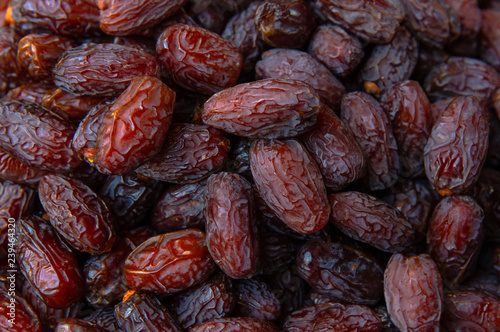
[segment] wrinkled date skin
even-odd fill
[[[259,251],[257,221],[254,217],[254,205],[253,192],[250,182],[241,176],[233,173],[225,172],[220,172],[208,178],[204,201],[205,230],[209,252],[216,263],[227,275],[235,279],[249,278],[255,274],[257,270]]]
[[[203,28],[190,25],[180,24],[169,27],[163,31],[158,40],[156,48],[158,58],[177,84],[187,89],[209,95],[235,85],[240,74],[243,63],[243,56],[240,50],[219,35]]]
[[[305,44],[316,27],[315,19],[305,0],[268,0],[260,4],[255,14],[254,21],[260,38],[267,44],[273,47],[280,47],[294,49],[300,48]]]
[[[83,319],[75,318],[62,318],[59,322],[54,331],[55,332],[108,332],[96,324],[87,321]]]
[[[103,328],[107,331],[120,331],[114,312],[114,307],[105,307],[107,308],[97,309],[88,315],[84,317],[84,319],[99,326]]]
[[[62,175],[48,174],[43,177],[39,184],[39,197],[45,211],[48,215],[51,223],[59,233],[71,246],[80,251],[96,254],[109,249],[115,240],[115,231],[113,221],[109,211],[107,207],[100,197],[90,188],[80,181]]]
[[[82,297],[85,283],[76,258],[72,251],[61,241],[59,237],[50,225],[46,223],[40,218],[33,216],[19,221],[16,226],[18,237],[17,259],[19,263],[21,271],[26,278],[34,287],[36,292],[48,306],[62,309],[77,301]]]
[[[444,308],[442,316],[442,327],[447,331],[496,331],[500,330],[500,301],[497,297],[478,291],[470,291],[466,290],[462,291],[447,291],[444,297]]]
[[[387,90],[390,86],[399,82],[409,79],[416,65],[418,57],[418,44],[415,38],[404,28],[399,28],[390,44],[376,45],[360,71],[360,77],[361,81],[366,81],[374,83],[383,91]]]
[[[14,28],[24,35],[37,30],[47,30],[53,33],[71,37],[79,37],[83,35],[92,35],[97,33],[99,28],[98,22],[99,10],[94,1],[64,0],[47,1],[31,0],[14,0],[9,5],[10,13]]]
[[[224,318],[216,318],[209,320],[202,324],[192,329],[190,332],[239,332],[243,331],[252,332],[279,332],[280,330],[277,326],[270,322],[260,320],[255,318],[245,317],[228,317]]]
[[[179,123],[172,126],[168,133],[163,146],[158,155],[138,168],[137,171],[142,176],[156,180],[179,184],[184,184],[196,182],[223,168],[228,160],[228,153],[230,149],[229,141],[220,130],[204,125]]]
[[[124,331],[147,331],[170,332],[182,332],[183,330],[173,316],[159,300],[150,294],[142,294],[136,292],[121,303],[115,306],[115,315],[120,328]]]
[[[201,228],[205,226],[204,211],[204,199],[205,195],[206,181],[200,181],[190,184],[173,186],[168,188],[161,196],[158,200],[154,208],[151,218],[151,226],[160,232],[167,232],[190,228]]]
[[[175,102],[175,92],[157,78],[150,76],[143,76],[132,79],[129,86],[116,100],[103,116],[97,136],[94,166],[102,173],[112,175],[120,175],[129,173],[145,162],[160,151],[171,123]]]
[[[30,34],[23,37],[19,42],[17,57],[18,64],[27,69],[28,73],[34,78],[40,80],[44,80],[50,82],[52,79],[52,71],[62,53],[67,50],[76,46],[74,41],[69,38],[54,34]]]
[[[139,30],[147,28],[152,26],[177,12],[188,0],[175,0],[171,1],[155,0],[126,1],[114,0],[99,0],[95,2],[100,9],[99,22],[100,29],[107,34],[120,36],[129,35]]]
[[[53,90],[53,85],[47,83],[41,82],[34,83],[28,83],[8,91],[6,95],[1,100],[15,99],[19,100],[23,100],[39,104],[42,104],[43,98],[52,88]]]
[[[400,174],[407,177],[413,177],[418,175],[424,170],[423,153],[426,144],[431,131],[433,120],[430,112],[431,106],[429,100],[419,83],[415,81],[403,81],[390,87],[383,96],[381,104],[386,113],[391,121],[393,132],[397,143],[400,162]]]
[[[305,52],[297,50],[287,49],[272,49],[263,53],[260,61],[257,62],[255,68],[257,79],[266,79],[271,78],[297,80],[307,83],[315,89],[321,98],[326,104],[334,109],[339,109],[342,96],[345,92],[344,86],[328,69],[312,56]]]
[[[398,2],[390,0],[382,0],[378,1],[362,0],[357,1],[345,0],[313,0],[321,12],[328,20],[365,41],[373,43],[382,44],[390,42],[394,36],[398,27],[404,16],[403,10]]]
[[[181,326],[186,331],[207,321],[214,318],[219,318],[228,316],[233,310],[236,303],[236,295],[232,280],[228,276],[223,273],[216,273],[215,275],[204,282],[191,288],[176,294],[168,302],[167,308],[172,312]]]
[[[78,95],[103,96],[114,96],[118,95],[126,89],[134,77],[146,75],[153,76],[158,76],[160,71],[160,65],[157,59],[145,50],[117,44],[104,43],[98,44],[84,45],[70,49],[63,54],[53,69],[53,78],[56,85],[66,91]]]
[[[296,265],[299,273],[303,279],[307,281],[310,286],[319,293],[324,295],[333,302],[374,305],[380,300],[383,294],[383,268],[366,250],[342,243],[320,239],[315,239],[307,242],[297,251]]]
[[[439,202],[434,211],[429,222],[427,237],[428,252],[436,262],[441,272],[444,281],[452,285],[460,284],[473,270],[475,266],[483,240],[483,226],[484,212],[474,199],[468,196],[455,195],[445,198]]]
[[[73,122],[78,122],[84,118],[92,108],[107,99],[101,97],[83,96],[77,96],[58,88],[49,91],[43,96],[41,104],[47,109]]]
[[[391,258],[384,272],[384,289],[386,305],[392,321],[401,331],[438,331],[440,326],[440,322],[442,307],[443,285],[440,273],[433,259],[427,254],[422,254],[406,258],[401,254],[394,254]]]
[[[424,156],[425,172],[431,184],[442,195],[460,194],[464,192],[476,182],[480,175],[480,171],[484,163],[488,147],[489,124],[486,112],[478,100],[472,96],[459,96],[454,99],[434,124],[429,138],[424,150]]]
[[[180,231],[158,235],[147,240],[140,245],[129,255],[124,264],[124,277],[128,285],[135,289],[157,293],[172,293],[186,289],[205,280],[216,268],[216,264],[210,256],[206,243],[205,233],[195,229],[189,229]]]
[[[0,321],[0,327],[3,331],[20,332],[28,331],[35,332],[43,332],[43,328],[38,318],[36,313],[30,305],[22,297],[16,296],[11,297],[9,293],[1,291],[0,294],[0,317],[3,317]],[[10,315],[12,306],[14,309],[14,316]],[[15,300],[15,303],[10,301]]]
[[[396,139],[395,139],[389,119],[379,102],[369,94],[362,92],[352,92],[344,95],[341,108],[341,120],[348,125],[362,149],[365,155],[367,164],[367,181],[371,190],[378,190],[385,189],[393,185],[397,181],[400,165]]]
[[[317,163],[323,176],[326,186],[329,190],[336,191],[340,190],[349,184],[364,177],[366,173],[366,164],[364,154],[361,148],[354,137],[349,127],[343,123],[333,110],[324,105],[322,105],[318,114],[316,126],[309,132],[300,137],[306,148]]]
[[[298,233],[307,234],[318,231],[327,224],[330,213],[330,208],[323,179],[318,166],[302,145],[297,141],[292,139],[286,140],[270,140],[258,139],[253,142],[250,149],[250,161],[252,174],[259,194],[279,219]]]
[[[8,88],[13,88],[26,83],[26,71],[17,61],[18,46],[21,36],[10,28],[0,28],[0,79],[6,83]]]
[[[408,221],[404,214],[395,208],[381,200],[365,193],[352,191],[337,193],[328,195],[332,208],[331,222],[343,232],[350,237],[373,246],[381,250],[391,252],[399,252],[412,244],[415,232],[413,227]]]
[[[250,317],[256,318],[265,321],[274,321],[281,315],[281,306],[279,300],[276,295],[267,283],[258,278],[251,278],[249,279],[242,279],[235,282],[236,289],[238,296],[237,302],[233,313],[235,316]]]
[[[4,150],[0,148],[0,179],[13,181],[23,185],[27,185],[31,187],[37,187],[38,183],[42,176],[47,172],[37,168],[29,165],[19,160]]]
[[[370,308],[364,305],[344,304],[329,302],[322,304],[303,308],[293,312],[287,317],[282,330],[284,332],[307,331],[314,327],[314,331],[321,332],[341,332],[346,331],[380,332],[382,328],[382,324],[376,313]]]
[[[320,97],[308,84],[298,81],[282,79],[265,79],[254,82],[243,83],[215,94],[205,102],[202,114],[202,120],[206,124],[239,136],[253,138],[282,138],[296,136],[310,130],[315,124],[320,105]]]
[[[81,163],[81,161],[72,147],[71,143],[75,130],[73,125],[60,117],[50,113],[39,105],[31,102],[12,100],[0,101],[0,147],[22,161],[32,166],[51,171],[70,171],[78,167]],[[30,145],[25,143],[30,141]]]

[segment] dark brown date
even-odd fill
[[[198,326],[192,329],[190,332],[238,332],[242,331],[253,332],[279,332],[280,330],[276,325],[270,322],[260,320],[255,318],[245,317],[226,317],[222,318],[216,318],[209,320]]]
[[[76,43],[71,39],[59,35],[51,34],[30,34],[25,36],[19,41],[17,57],[17,63],[26,69],[29,74],[32,77],[38,80],[52,81],[52,71],[62,53],[71,48],[76,46]]]
[[[163,0],[145,0],[130,2],[125,2],[117,0],[101,0],[96,2],[100,10],[99,21],[99,25],[102,31],[110,35],[116,35],[120,36],[129,35],[142,29],[148,28],[176,13],[188,0],[161,1]]]
[[[215,94],[203,105],[202,119],[205,124],[221,129],[229,133],[244,137],[257,138],[280,138],[297,136],[310,130],[316,122],[316,116],[319,110],[320,102],[320,97],[312,87],[305,83],[299,81],[280,79],[264,79],[258,81],[243,83]]]
[[[349,127],[341,121],[332,109],[322,104],[317,117],[317,124],[311,131],[301,136],[301,140],[304,144],[306,148],[317,163],[321,171],[327,188],[333,191],[338,191],[350,184],[364,177],[366,173],[366,163],[364,153],[354,137]]]
[[[52,227],[40,218],[34,216],[17,221],[16,227],[18,239],[17,248],[17,259],[19,263],[20,269],[30,284],[34,285],[34,290],[43,301],[49,306],[55,308],[65,308],[77,301],[83,296],[84,280],[75,256],[69,247],[63,243]]]
[[[460,284],[472,272],[475,267],[479,253],[483,240],[483,226],[484,212],[474,199],[468,196],[454,195],[441,200],[436,207],[429,222],[429,226],[427,236],[427,242],[428,252],[436,262],[441,272],[444,281],[453,286]]]
[[[400,252],[413,243],[415,230],[402,212],[393,207],[381,200],[365,193],[351,191],[338,193],[328,195],[332,207],[331,222],[349,237],[371,245],[381,250],[391,252]]]
[[[232,315],[244,317],[251,317],[266,321],[274,321],[281,315],[281,305],[276,295],[266,282],[260,279],[254,278],[244,279],[235,281],[235,286],[237,294],[237,301]]]
[[[216,264],[230,277],[236,279],[249,278],[257,272],[259,250],[257,222],[254,215],[254,202],[252,186],[249,181],[237,174],[226,172],[221,172],[210,176],[207,182],[204,200],[205,229],[208,249]]]
[[[409,79],[416,65],[418,57],[418,43],[415,38],[411,35],[409,31],[404,28],[399,28],[390,43],[382,45],[376,45],[373,49],[368,58],[360,70],[359,76],[361,81],[374,83],[379,88],[384,91],[394,84]]]
[[[163,146],[158,155],[138,168],[137,171],[142,176],[153,179],[172,183],[183,184],[196,182],[223,168],[228,160],[229,140],[224,137],[222,131],[205,125],[185,124],[174,124],[168,133]]]
[[[37,187],[39,182],[41,178],[47,172],[37,168],[29,165],[21,161],[8,153],[4,150],[0,148],[0,179],[7,180],[32,187]]]
[[[158,76],[160,71],[160,65],[158,61],[155,57],[144,50],[117,44],[105,43],[99,44],[83,45],[70,49],[63,54],[54,68],[53,73],[53,79],[55,84],[62,89],[76,95],[105,96],[114,96],[118,95],[126,89],[134,77],[143,75]]]
[[[309,43],[309,53],[311,54],[326,66],[333,73],[342,77],[346,76],[359,66],[364,56],[364,51],[359,41],[354,37],[350,35],[341,27],[329,24],[325,24],[318,27],[312,36]]]
[[[43,104],[42,103],[43,98],[47,92],[48,92],[55,87],[50,84],[42,82],[35,83],[30,83],[22,85],[9,91],[2,99],[3,100],[12,99],[23,100],[39,104]]]
[[[267,44],[273,47],[281,48],[299,49],[305,44],[316,27],[315,19],[306,1],[302,0],[268,0],[261,3],[257,9],[254,20],[260,38]]]
[[[201,231],[194,229],[180,231],[162,234],[148,239],[140,245],[129,255],[124,264],[124,278],[129,286],[137,290],[161,293],[171,293],[189,288],[204,281],[216,269],[216,265],[210,256],[206,243],[205,234]]]
[[[0,79],[5,82],[8,89],[13,88],[27,83],[26,75],[27,75],[26,71],[17,61],[18,46],[21,36],[10,28],[0,28]]]
[[[61,175],[51,174],[47,174],[41,180],[39,184],[39,198],[49,218],[51,223],[58,232],[71,246],[80,251],[96,254],[110,249],[115,239],[115,232],[113,220],[107,207],[100,197],[90,188],[78,180]]]
[[[424,162],[426,175],[433,187],[442,195],[460,194],[466,191],[476,182],[480,175],[480,171],[485,161],[488,145],[489,124],[486,111],[476,97],[470,96],[459,96],[452,101],[434,124],[429,138],[424,150]]]
[[[175,102],[175,92],[157,78],[150,76],[140,76],[132,79],[129,86],[115,101],[103,116],[97,136],[94,165],[101,173],[113,175],[120,175],[129,173],[158,153],[162,147],[171,123]]]
[[[221,90],[235,85],[240,74],[243,62],[243,56],[240,50],[219,35],[203,28],[184,24],[180,24],[169,27],[163,31],[158,40],[156,49],[158,57],[175,82],[186,89],[210,95]]]
[[[12,332],[22,332],[26,331],[37,332],[43,332],[43,328],[38,318],[36,313],[26,300],[21,297],[15,295],[13,290],[11,293],[1,291],[0,294],[0,330]],[[15,290],[15,286],[11,288]]]
[[[381,330],[382,326],[381,321],[375,312],[369,307],[363,305],[347,304],[343,304],[330,302],[314,306],[305,307],[291,313],[287,318],[283,327],[283,332],[287,332],[304,331],[309,330],[314,326],[314,331],[321,332],[361,331],[366,332],[377,332]]]
[[[348,0],[314,0],[316,5],[324,16],[330,21],[363,40],[372,43],[384,44],[390,42],[394,36],[398,27],[404,16],[404,11],[399,2],[388,0],[373,1],[367,0],[352,1]]]
[[[341,108],[341,118],[350,128],[365,154],[367,165],[367,181],[371,190],[378,190],[385,189],[393,185],[397,181],[400,164],[396,140],[388,117],[377,100],[369,94],[362,92],[352,92],[344,95]]]
[[[173,316],[161,302],[151,294],[140,294],[139,292],[135,292],[121,303],[115,306],[115,314],[118,323],[121,329],[126,332],[141,331],[176,332],[182,332],[183,330]]]
[[[489,295],[479,291],[466,290],[462,291],[459,290],[455,291],[450,291],[446,292],[443,302],[442,327],[445,331],[496,331],[500,330],[500,301],[497,297]]]
[[[94,323],[78,318],[62,318],[59,322],[54,331],[55,332],[108,332],[108,331]]]
[[[323,102],[334,109],[339,109],[342,97],[345,92],[344,86],[328,69],[312,56],[305,52],[297,50],[287,49],[272,49],[263,53],[260,61],[257,62],[255,68],[257,79],[267,79],[271,78],[280,79],[287,79],[301,81],[310,85],[316,90]]]
[[[436,264],[428,254],[423,254],[406,258],[401,254],[394,254],[391,258],[384,272],[384,287],[385,299],[388,311],[392,321],[401,331],[439,331],[442,307],[443,285],[440,273]]]
[[[177,319],[183,329],[187,331],[211,319],[225,317],[231,314],[234,308],[237,299],[232,280],[228,276],[221,272],[219,272],[204,282],[188,289],[175,294],[168,302],[167,307]]]
[[[151,226],[160,232],[168,232],[191,228],[202,228],[205,226],[204,211],[204,197],[206,185],[206,181],[201,181],[190,184],[173,186],[168,188],[161,196],[155,206],[151,218]]]
[[[431,106],[427,96],[418,82],[414,81],[404,81],[395,84],[389,88],[383,96],[381,104],[391,122],[394,135],[397,143],[400,162],[400,174],[407,177],[413,177],[418,175],[424,170],[423,155],[424,148],[430,134],[433,122],[430,111]]]
[[[295,140],[270,140],[258,139],[253,142],[250,149],[250,163],[253,176],[258,192],[265,202],[281,221],[298,233],[307,234],[316,232],[327,224],[330,213],[330,207],[321,173],[316,163],[301,144]]]
[[[0,101],[0,147],[21,161],[33,166],[46,170],[57,171],[70,171],[78,167],[82,163],[71,145],[72,138],[75,132],[75,129],[72,124],[56,115],[49,112],[38,104],[25,101],[10,100]],[[30,141],[30,145],[25,143]],[[43,131],[43,135],[39,134]]]
[[[383,297],[383,268],[368,251],[341,242],[337,242],[321,239],[315,239],[309,241],[299,248],[296,260],[296,264],[299,274],[313,289],[327,297],[330,301],[348,303],[374,305]]]
[[[92,108],[104,100],[100,97],[84,96],[77,96],[58,88],[49,91],[45,94],[41,102],[41,105],[52,112],[53,112],[72,122],[78,122],[83,119]]]
[[[117,320],[114,313],[114,307],[106,307],[101,309],[97,309],[93,311],[88,315],[84,317],[84,319],[97,325],[109,331],[113,331],[120,332],[121,330],[118,325]]]
[[[492,66],[497,70],[500,70],[500,49],[498,45],[500,41],[500,35],[499,31],[500,27],[500,15],[498,11],[494,10],[482,10],[481,14],[480,45],[480,52],[479,54],[481,59]]]

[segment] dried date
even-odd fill
[[[319,110],[320,102],[319,96],[308,84],[298,81],[279,79],[264,79],[255,82],[243,83],[215,94],[205,102],[202,114],[202,121],[206,124],[239,136],[254,138],[280,138],[297,136],[310,130],[316,122],[316,116]]]
[[[59,322],[54,331],[55,332],[108,332],[105,329],[91,322],[89,322],[83,319],[77,318],[62,318]]]
[[[104,101],[104,99],[100,97],[84,96],[76,96],[61,89],[57,88],[49,91],[42,97],[41,105],[47,109],[73,122],[78,122],[83,119],[93,107]]]
[[[223,318],[215,318],[207,321],[192,329],[190,332],[237,332],[241,331],[256,332],[279,332],[280,330],[276,325],[270,322],[260,320],[255,318],[245,317],[225,317]]]
[[[251,317],[266,321],[274,321],[281,315],[281,305],[276,295],[266,282],[260,279],[254,278],[249,279],[243,279],[235,281],[235,285],[237,296],[237,301],[234,310],[234,315],[244,317]]]
[[[37,168],[29,165],[21,161],[13,156],[2,149],[0,149],[0,179],[12,181],[23,185],[27,185],[31,187],[37,187],[39,182],[41,178],[47,172]]]
[[[28,302],[21,297],[17,296],[11,293],[1,291],[0,294],[0,328],[5,331],[18,332],[28,331],[37,332],[43,332],[43,327],[33,309],[28,303]]]
[[[250,149],[250,160],[251,168],[256,187],[261,197],[281,221],[298,233],[307,234],[316,232],[327,224],[330,213],[330,208],[323,179],[318,166],[299,141],[291,139],[287,140],[270,140],[258,139],[253,142]]]

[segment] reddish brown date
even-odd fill
[[[281,79],[264,79],[258,81],[243,83],[215,94],[204,104],[202,119],[205,124],[218,128],[235,135],[253,138],[280,138],[296,136],[310,130],[316,122],[316,116],[319,110],[320,98],[313,88],[304,82]]]
[[[37,168],[29,165],[21,161],[8,153],[4,150],[0,148],[0,178],[4,180],[8,180],[33,187],[37,187],[41,177],[47,172]]]
[[[381,104],[389,118],[392,124],[393,133],[397,143],[400,162],[400,172],[403,176],[412,177],[420,174],[424,170],[423,155],[424,148],[427,142],[433,123],[430,111],[431,106],[427,96],[417,81],[404,81],[395,84],[389,88],[383,96]]]
[[[21,36],[10,28],[0,28],[0,79],[5,82],[8,89],[13,88],[26,83],[26,71],[17,61],[18,46]]]
[[[76,46],[74,41],[69,38],[53,34],[34,34],[25,35],[19,42],[17,57],[17,61],[19,65],[27,69],[27,72],[34,78],[38,80],[45,80],[50,82],[52,79],[52,71],[62,53],[67,50]]]
[[[134,331],[147,331],[170,332],[182,332],[183,330],[173,316],[161,302],[151,294],[142,294],[136,292],[121,303],[115,306],[115,314],[118,324],[123,331],[131,332]]]
[[[236,295],[233,283],[229,277],[220,271],[204,282],[174,295],[168,302],[167,308],[171,311],[184,330],[188,330],[205,322],[211,319],[225,317],[231,314],[236,303]]]
[[[439,202],[435,209],[429,222],[429,226],[427,236],[427,242],[428,252],[436,262],[441,272],[444,281],[452,285],[458,285],[472,272],[475,267],[479,253],[483,240],[483,226],[484,212],[474,199],[468,196],[455,195],[445,198]]]
[[[442,195],[460,194],[466,191],[476,182],[480,175],[480,171],[485,161],[488,145],[489,124],[486,111],[476,97],[470,96],[459,96],[454,99],[434,124],[429,138],[424,150],[424,162],[426,175],[433,187]]]
[[[168,133],[160,153],[137,169],[138,173],[148,178],[172,183],[183,184],[196,182],[223,168],[228,160],[229,140],[224,137],[222,131],[205,125],[185,124],[174,124]]]
[[[254,203],[253,192],[250,182],[241,176],[233,173],[221,172],[211,176],[207,182],[204,200],[205,206],[204,210],[206,235],[208,249],[216,264],[230,277],[236,279],[248,278],[256,274],[258,263],[258,236],[257,221],[254,215]]]
[[[317,163],[323,176],[326,186],[329,190],[336,191],[340,190],[349,184],[364,177],[366,173],[366,163],[364,153],[354,137],[349,127],[341,121],[334,111],[325,105],[322,105],[317,117],[317,124],[311,131],[301,136],[301,140],[311,155]]]
[[[39,295],[48,306],[55,308],[65,308],[77,301],[82,297],[83,293],[84,280],[75,256],[69,247],[63,243],[52,227],[41,219],[33,216],[19,221],[16,226],[18,238],[17,249],[17,259],[19,263],[20,269],[25,277],[34,287],[35,292]]]
[[[205,226],[204,211],[204,197],[206,185],[206,181],[201,181],[190,184],[173,186],[168,188],[161,196],[155,206],[151,218],[151,226],[160,232],[167,232],[190,228],[201,228]]]
[[[343,232],[350,237],[369,244],[381,250],[391,252],[400,252],[413,243],[415,231],[413,227],[408,221],[404,214],[383,201],[365,193],[350,191],[328,195],[332,207],[331,222]]]
[[[439,331],[442,307],[443,285],[439,270],[431,257],[427,254],[423,254],[406,258],[401,254],[394,254],[391,258],[384,272],[384,287],[385,299],[388,311],[392,321],[401,331]]]
[[[216,268],[216,264],[210,256],[206,243],[205,233],[195,229],[189,229],[170,233],[167,233],[152,237],[140,245],[129,255],[124,264],[124,278],[129,286],[137,290],[161,293],[171,293],[186,289],[205,280]]]
[[[315,3],[325,17],[334,24],[343,28],[347,31],[368,42],[382,44],[390,42],[394,36],[398,27],[404,16],[404,11],[399,2],[388,0],[375,1],[363,0],[353,2],[349,0],[314,0]]]
[[[267,44],[273,47],[281,48],[299,49],[305,44],[316,27],[315,19],[306,1],[302,0],[268,0],[260,4],[255,14],[254,21],[260,38]]]
[[[165,140],[172,118],[175,101],[175,92],[157,78],[150,76],[140,76],[132,79],[128,88],[120,95],[103,116],[97,136],[94,166],[102,173],[114,175],[126,174],[132,171],[159,152]]]
[[[243,64],[243,57],[240,50],[219,35],[203,28],[184,24],[180,24],[169,27],[163,31],[158,40],[156,50],[158,58],[177,84],[187,89],[209,95],[232,86],[236,84]]]
[[[298,250],[296,264],[299,274],[314,290],[326,296],[330,301],[348,303],[374,305],[383,297],[383,268],[371,255],[368,251],[343,243],[318,239],[314,239],[307,242]]]
[[[40,104],[47,109],[73,122],[78,122],[83,119],[92,108],[104,100],[100,97],[84,96],[77,96],[58,88],[49,91],[45,94]]]
[[[364,51],[359,41],[354,37],[350,35],[341,27],[329,24],[325,24],[318,27],[312,36],[309,43],[309,52],[329,69],[333,74],[345,77],[357,68],[364,56]]]
[[[260,320],[255,318],[243,317],[228,317],[224,318],[216,318],[209,320],[198,326],[192,329],[190,332],[238,332],[242,331],[253,332],[279,332],[280,330],[277,326],[270,322]]]
[[[49,112],[38,104],[24,101],[10,100],[0,101],[0,146],[6,151],[10,153],[21,161],[33,166],[46,170],[57,171],[70,171],[78,167],[82,163],[71,145],[72,138],[75,132],[73,125],[65,120]],[[30,145],[25,143],[30,141]],[[43,131],[43,135],[39,134]]]
[[[30,331],[33,332],[43,332],[43,328],[38,318],[36,313],[26,300],[21,297],[15,295],[13,290],[11,293],[1,291],[0,294],[0,327],[3,331],[18,332]],[[11,288],[15,290],[15,286]]]
[[[500,301],[498,298],[479,291],[466,290],[462,291],[459,290],[455,291],[448,291],[444,297],[444,305],[442,317],[442,327],[447,331],[496,331],[500,330]]]
[[[342,96],[345,92],[344,86],[328,69],[312,56],[305,52],[297,50],[287,49],[272,49],[263,53],[260,61],[257,62],[255,68],[257,79],[267,79],[271,78],[282,79],[287,79],[301,81],[310,85],[316,90],[323,102],[334,109],[339,109]]]
[[[48,92],[55,87],[51,84],[40,82],[34,83],[28,83],[13,89],[8,92],[2,99],[3,100],[12,99],[23,100],[39,104],[43,104],[42,103],[43,98],[47,92]]]
[[[59,322],[54,331],[55,332],[108,332],[106,330],[96,324],[87,321],[83,319],[75,318],[62,318]]]
[[[125,2],[117,0],[100,0],[95,2],[99,7],[100,11],[99,20],[99,25],[102,31],[110,35],[116,35],[120,36],[129,35],[142,29],[148,28],[176,13],[188,0],[161,1],[163,0],[145,0],[129,2]]]
[[[113,221],[109,211],[107,207],[100,197],[90,188],[78,180],[61,175],[47,174],[42,179],[39,184],[39,197],[45,211],[49,217],[51,223],[58,232],[71,246],[80,251],[96,254],[109,249],[115,240],[115,233]]]
[[[314,325],[314,331],[321,332],[361,331],[366,332],[376,332],[381,331],[382,324],[378,316],[371,308],[361,305],[352,305],[329,302],[327,303],[303,308],[293,312],[287,317],[283,327],[283,332],[290,332],[310,330]]]
[[[480,52],[479,54],[481,59],[492,66],[497,70],[500,70],[500,50],[499,46],[500,40],[500,34],[499,30],[500,26],[500,15],[498,11],[494,10],[482,10],[480,16],[481,16],[480,23],[481,21],[480,38]]]
[[[344,95],[341,108],[341,118],[350,128],[365,154],[367,165],[367,181],[371,190],[378,190],[385,189],[393,185],[397,181],[400,164],[397,145],[388,116],[385,113],[380,104],[374,97],[363,92],[352,92]]]
[[[258,192],[265,202],[278,217],[282,221],[295,231],[304,234],[316,232],[327,224],[330,213],[330,207],[321,173],[316,163],[301,144],[295,140],[270,140],[258,139],[253,142],[250,149],[250,159],[251,169]]]
[[[128,87],[132,79],[137,76],[147,75],[152,76],[158,76],[160,71],[160,66],[157,59],[146,51],[140,49],[117,44],[106,43],[98,44],[84,45],[70,49],[63,54],[54,68],[53,73],[54,83],[63,90],[78,95],[105,96],[114,96],[119,94]]]

